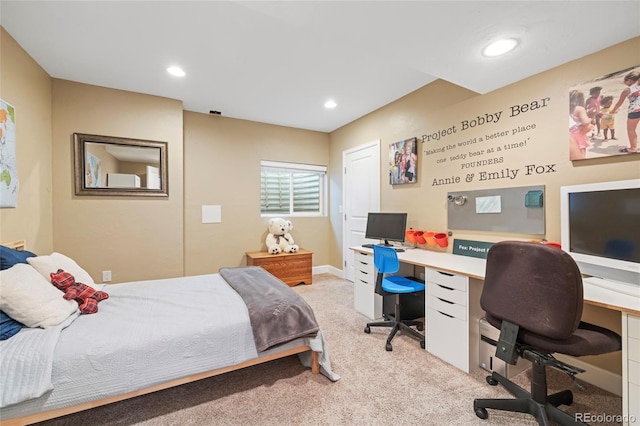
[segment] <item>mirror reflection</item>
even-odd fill
[[[75,169],[76,195],[145,195],[164,196],[168,195],[167,187],[166,154],[166,143],[94,135],[74,134],[75,143],[76,165]]]

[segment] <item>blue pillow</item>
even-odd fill
[[[16,264],[21,263],[27,263],[26,258],[38,256],[31,252],[24,250],[17,250],[4,246],[0,246],[0,270],[4,270],[10,268]]]
[[[0,309],[0,340],[5,340],[11,337],[19,332],[24,325],[10,317],[2,311]]]

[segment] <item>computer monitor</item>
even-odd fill
[[[561,247],[573,257],[583,274],[611,280],[640,285],[640,179],[633,180],[604,182],[561,187]]]
[[[367,239],[380,240],[384,241],[384,245],[388,246],[392,245],[388,242],[391,241],[404,242],[407,218],[407,213],[370,213],[368,215],[365,237]]]

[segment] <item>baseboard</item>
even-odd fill
[[[318,266],[312,267],[312,274],[320,274],[327,273],[335,276],[339,278],[344,278],[344,272],[340,269],[334,267],[330,265],[324,265],[322,266]]]
[[[622,376],[593,365],[592,365],[573,357],[555,353],[554,357],[573,366],[586,370],[585,372],[577,375],[576,378],[581,381],[591,384],[618,396],[622,396]]]

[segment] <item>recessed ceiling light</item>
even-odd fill
[[[325,102],[324,105],[325,108],[332,109],[336,107],[337,105],[337,103],[333,100],[329,100]]]
[[[174,66],[170,66],[172,67],[167,68],[167,72],[171,74],[172,75],[180,77],[184,77],[186,74],[180,67]]]
[[[507,39],[501,39],[494,42],[489,45],[484,49],[482,53],[486,56],[491,57],[502,55],[514,49],[518,44],[518,40],[513,38],[509,38]]]

